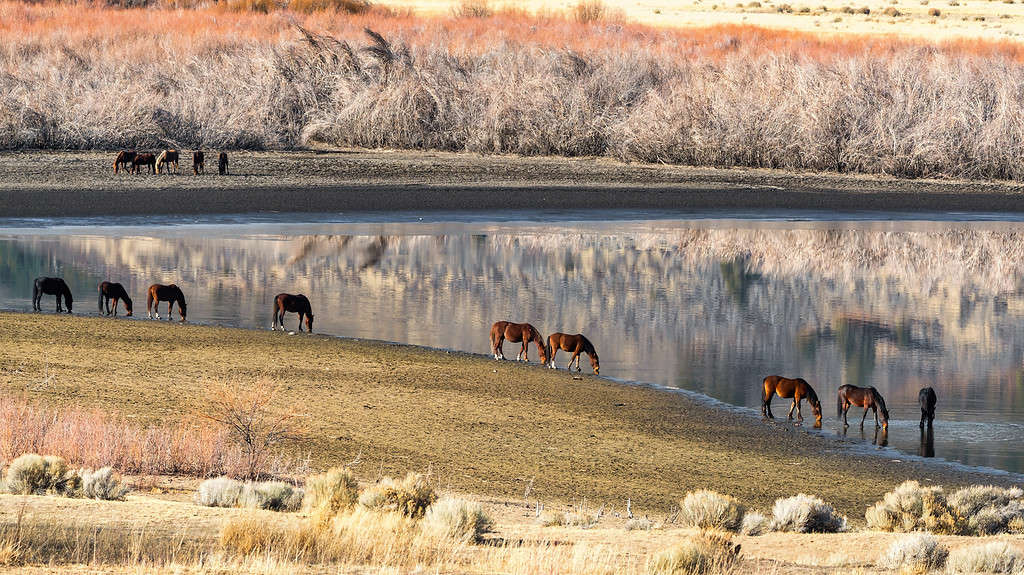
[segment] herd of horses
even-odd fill
[[[131,174],[140,174],[143,167],[147,167],[150,174],[160,174],[162,169],[164,173],[179,172],[179,151],[172,149],[166,149],[157,154],[125,150],[119,151],[112,166],[116,175],[123,170]],[[194,150],[193,155],[193,175],[205,174],[205,153],[201,150]],[[218,174],[223,175],[228,175],[228,157],[226,152],[220,151],[218,157]]]
[[[498,321],[493,324],[490,331],[491,347],[495,360],[505,359],[502,348],[505,341],[522,344],[516,360],[529,361],[529,344],[536,344],[541,364],[555,369],[555,355],[561,350],[571,354],[567,367],[570,371],[575,363],[577,372],[581,371],[580,358],[583,353],[588,356],[595,376],[600,374],[599,357],[593,344],[582,334],[551,333],[546,340],[532,324]],[[765,418],[774,419],[770,404],[775,396],[792,400],[787,419],[793,420],[794,410],[798,421],[803,422],[801,404],[806,399],[815,418],[814,428],[822,425],[822,410],[818,395],[806,380],[772,375],[763,379],[761,412]],[[861,428],[869,411],[873,411],[876,429],[888,430],[889,413],[883,398],[876,388],[846,384],[837,389],[837,417],[841,418],[845,429],[848,425],[847,414],[852,406],[863,408]],[[274,297],[271,330],[284,329],[285,313],[296,313],[298,317],[298,331],[303,331],[303,323],[310,334],[313,330],[313,315],[309,299],[303,294],[281,293]],[[147,291],[147,317],[159,319],[159,302],[167,302],[167,318],[171,319],[173,307],[177,304],[181,322],[186,321],[187,307],[183,291],[176,285],[151,284]],[[40,301],[43,295],[55,295],[57,312],[72,312],[73,295],[65,280],[57,277],[41,277],[34,280],[33,311],[41,311]],[[100,314],[117,316],[118,306],[123,303],[127,317],[133,314],[132,300],[123,285],[115,282],[103,281],[98,285]],[[920,427],[932,429],[937,399],[933,388],[927,386],[918,392],[921,411]]]

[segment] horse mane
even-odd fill
[[[591,356],[597,356],[596,350],[591,342],[584,336],[580,334],[583,344],[583,351]]]
[[[808,400],[813,403],[818,403],[820,406],[820,401],[816,393],[812,387],[805,381],[804,382],[806,388],[807,396]]]
[[[73,297],[70,288],[65,281],[61,279],[62,294],[65,299],[65,301],[69,303],[73,302]]]
[[[888,421],[889,417],[889,413],[886,406],[885,402],[880,393],[874,387],[870,387],[871,392],[873,400],[878,404],[886,421]]]

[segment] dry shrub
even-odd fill
[[[778,531],[804,533],[810,533],[814,532],[827,533],[839,532],[845,530],[847,522],[846,517],[838,515],[832,506],[827,504],[819,498],[803,494],[799,494],[795,496],[776,500],[773,506],[773,518],[771,524],[771,531]]]
[[[903,15],[899,10],[894,7],[890,6],[883,11],[883,15],[894,17],[898,17]]]
[[[474,542],[482,539],[483,535],[490,531],[493,524],[491,520],[484,512],[480,504],[455,497],[443,497],[429,507],[420,524],[421,530],[430,537],[454,539]]]
[[[731,544],[731,535],[727,533],[704,532],[688,537],[678,545],[654,554],[648,564],[648,575],[698,575],[706,573],[727,573],[733,568],[739,557],[740,546]]]
[[[304,494],[303,490],[283,482],[269,481],[271,482],[249,482],[245,484],[236,504],[241,507],[283,512],[292,512],[301,509]]]
[[[607,7],[602,0],[582,0],[573,7],[572,12],[574,19],[581,24],[589,24],[599,22],[604,19],[608,11]]]
[[[489,0],[461,0],[453,10],[453,15],[457,18],[489,18],[494,15],[494,10]]]
[[[66,461],[62,458],[50,455],[45,456],[29,453],[20,456],[10,463],[6,471],[4,482],[5,489],[11,494],[25,494],[40,495],[49,493],[68,496],[75,495],[81,483],[81,478],[69,468]]]
[[[404,479],[400,481],[389,478],[384,478],[378,483],[364,490],[359,499],[359,504],[371,510],[386,512],[394,512],[412,518],[422,517],[437,498],[436,494],[424,475],[410,472]]]
[[[558,511],[546,512],[539,518],[539,522],[542,526],[549,527],[562,527],[586,529],[593,527],[599,523],[600,517],[594,512],[590,512],[581,509],[567,512]]]
[[[645,516],[640,518],[632,518],[627,521],[624,527],[627,531],[651,531],[654,527],[654,522]]]
[[[680,503],[679,521],[684,525],[704,529],[717,529],[733,532],[738,531],[742,523],[743,516],[746,510],[744,506],[731,496],[721,494],[708,490],[699,490],[688,493]]]
[[[1004,488],[993,486],[971,486],[962,488],[947,496],[940,486],[923,487],[913,480],[900,485],[867,510],[865,516],[869,527],[885,531],[909,531],[926,530],[936,533],[962,535],[992,535],[1015,530],[1018,526],[1024,526],[1024,491],[1018,488]]]
[[[976,574],[981,573],[1016,573],[1024,567],[1024,558],[1016,548],[1002,540],[988,543],[957,548],[950,553],[947,563],[947,570],[952,573]]]
[[[306,481],[305,488],[306,497],[304,503],[307,510],[318,515],[323,519],[327,519],[353,507],[359,501],[359,487],[358,482],[350,470],[346,468],[337,467],[329,469],[326,473],[309,476]]]
[[[196,503],[203,506],[214,507],[225,507],[229,508],[237,506],[243,490],[244,486],[242,482],[226,477],[219,477],[203,481],[199,486],[195,498]]]
[[[107,466],[96,471],[84,470],[79,471],[81,482],[81,495],[86,498],[105,500],[124,500],[130,489],[128,485]]]
[[[293,11],[307,14],[319,11],[331,11],[352,14],[361,14],[370,11],[373,7],[371,3],[365,0],[288,0],[287,4],[287,8]]]
[[[765,516],[758,512],[748,512],[744,515],[740,531],[740,533],[747,536],[758,536],[770,531],[770,520]]]
[[[937,8],[930,8],[928,11],[928,15],[934,17],[940,17],[941,15],[941,10]]]
[[[924,533],[909,535],[902,537],[891,544],[887,551],[879,561],[879,566],[883,568],[908,572],[921,573],[940,568],[944,565],[949,552],[947,548],[939,543],[935,537],[929,534]]]
[[[66,459],[71,464],[94,469],[109,466],[122,473],[137,475],[181,475],[204,477],[227,474],[243,476],[248,464],[240,448],[231,444],[227,431],[197,425],[185,419],[152,425],[143,425],[119,416],[101,411],[76,408],[53,408],[13,398],[0,398],[0,420],[6,423],[0,427],[0,461],[8,461],[23,453],[49,453]],[[292,458],[275,454],[263,460],[262,476],[302,471],[304,464]]]

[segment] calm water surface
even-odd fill
[[[587,333],[601,354],[602,375],[692,390],[738,406],[760,407],[760,378],[774,373],[807,378],[823,398],[826,434],[836,432],[834,389],[841,384],[874,385],[885,395],[893,418],[887,444],[910,454],[921,454],[927,443],[917,428],[919,388],[933,385],[940,398],[934,434],[935,456],[1024,473],[1024,223],[990,217],[968,222],[947,216],[926,222],[895,214],[880,222],[863,215],[820,222],[815,215],[690,214],[681,219],[659,214],[599,215],[549,214],[543,222],[526,223],[513,213],[497,213],[483,221],[481,216],[366,216],[357,221],[309,221],[309,216],[235,217],[196,222],[170,219],[0,222],[0,307],[29,311],[32,280],[40,275],[62,275],[76,294],[75,313],[96,314],[96,284],[105,279],[123,282],[136,299],[136,314],[144,317],[144,290],[151,282],[176,283],[187,293],[191,321],[257,328],[269,328],[271,299],[278,292],[306,293],[313,302],[317,332],[488,353],[487,331],[494,320],[530,321],[543,332]],[[863,434],[854,422],[848,437],[866,445],[879,441],[870,422]],[[775,415],[786,413],[786,402],[776,399]],[[506,356],[515,356],[515,344],[506,344]]]

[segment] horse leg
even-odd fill
[[[577,372],[581,371],[579,365],[580,351],[576,351],[572,356],[568,365],[567,369],[571,371],[574,360],[577,365]]]
[[[845,402],[843,403],[842,414],[842,419],[844,427],[848,427],[847,413],[850,406],[851,405]]]
[[[499,334],[496,346],[495,347],[495,358],[501,360],[505,359],[503,353],[503,344],[505,340],[504,334]]]
[[[803,421],[801,409],[801,405],[802,397],[796,393],[794,396],[794,403],[796,407],[798,421]]]
[[[791,407],[788,413],[788,419],[791,420],[793,419],[793,413],[794,411],[797,407],[797,401],[795,395],[792,403]]]
[[[874,413],[874,417],[876,429],[880,427],[878,419],[878,410],[877,405],[872,405],[872,409]]]
[[[298,319],[298,326],[297,331],[302,332],[302,317],[303,317],[302,313],[298,313],[297,315]]]
[[[528,361],[528,349],[527,345],[529,341],[524,337],[522,341],[520,353],[517,356],[517,360],[522,361]]]
[[[865,405],[864,412],[862,419],[861,425],[863,428],[864,423],[866,420],[866,416],[870,408],[866,406]]]
[[[555,358],[560,348],[556,346],[552,346],[552,353],[549,359],[550,362],[548,366],[552,369],[558,369],[555,362]]]
[[[117,308],[119,304],[119,298],[113,298],[113,306],[111,310],[110,303],[110,299],[107,300],[107,306],[108,308],[107,312],[109,316],[112,313],[114,317],[117,317]]]
[[[774,391],[770,391],[772,392],[767,393],[767,399],[763,399],[762,411],[763,415],[764,415],[770,419],[775,419],[771,410],[771,402],[774,396]]]
[[[168,312],[167,318],[169,322],[172,318],[172,310],[174,305],[174,301],[172,298],[172,300],[168,302]]]

